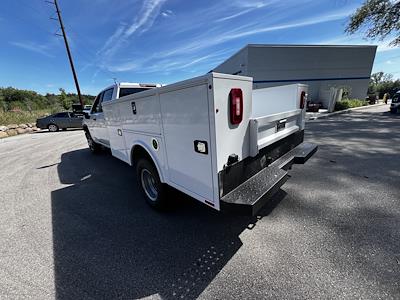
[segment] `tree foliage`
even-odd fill
[[[347,25],[346,32],[353,34],[359,30],[364,30],[367,38],[383,40],[384,38],[394,36],[394,38],[389,45],[396,46],[400,45],[400,0],[366,0],[360,8],[351,16],[349,24]]]
[[[60,93],[59,98],[62,105],[64,109],[68,110],[69,109],[70,109],[73,103],[73,100],[69,97],[67,95],[64,89],[61,88],[59,89]]]
[[[31,111],[45,109],[50,109],[55,111],[70,110],[73,103],[79,103],[78,98],[76,94],[67,93],[62,88],[59,95],[49,93],[44,96],[33,91],[27,90],[22,90],[10,87],[5,88],[0,88],[0,111],[7,111],[14,110]],[[82,95],[85,104],[92,104],[95,96],[86,95]]]
[[[394,80],[393,79],[393,75],[382,72],[378,72],[371,75],[371,79],[369,85],[368,93],[371,94],[378,94],[381,99],[385,93],[389,93],[392,97],[394,93],[395,93],[400,90],[400,79]]]

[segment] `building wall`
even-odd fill
[[[231,73],[241,71],[240,75],[251,76],[254,81],[254,88],[260,88],[290,84],[295,83],[302,83],[310,85],[310,96],[313,102],[318,102],[319,93],[321,89],[328,89],[331,87],[347,87],[350,91],[350,97],[364,99],[367,93],[369,79],[371,72],[376,51],[376,46],[306,46],[274,45],[249,45],[214,69],[214,71],[224,73]]]
[[[332,87],[347,87],[350,91],[350,98],[364,99],[367,94],[369,79],[359,79],[355,80],[340,80],[318,81],[296,81],[296,83],[300,83],[309,85],[309,96],[312,102],[319,102],[319,95],[321,90],[328,90]],[[278,83],[254,83],[254,88],[257,89],[261,88],[277,86],[290,84],[295,82],[282,82]],[[323,103],[325,108],[325,103]]]
[[[236,53],[226,60],[226,61],[212,71],[222,73],[236,75],[238,75],[247,76],[248,54],[248,47],[245,47]]]

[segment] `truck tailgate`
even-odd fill
[[[307,93],[307,86],[300,84],[291,85],[255,90],[253,92],[253,111],[252,116],[249,121],[250,123],[250,155],[254,157],[259,153],[259,150],[304,128],[305,109],[301,109],[300,105],[302,94]]]

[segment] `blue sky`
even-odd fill
[[[343,32],[349,16],[363,2],[344,0],[246,0],[196,0],[59,0],[81,87],[83,93],[96,94],[99,90],[112,83],[114,78],[120,81],[170,83],[206,73],[248,43],[295,44],[375,44],[379,46],[373,71],[385,71],[400,79],[400,48],[394,49],[387,46],[388,41],[364,41],[362,35],[348,36]],[[57,22],[49,19],[54,13],[54,7],[43,0],[4,0],[0,5],[0,86],[10,86],[35,90],[41,93],[56,92],[61,87],[69,91],[75,90],[62,38],[53,35],[59,27]]]

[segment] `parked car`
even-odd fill
[[[37,119],[36,124],[37,127],[43,129],[47,129],[52,132],[56,132],[60,129],[66,130],[68,128],[82,128],[83,116],[81,115],[70,112],[61,112],[55,114]]]
[[[392,98],[391,104],[390,107],[390,112],[393,113],[400,113],[400,91],[398,91]]]
[[[90,113],[92,106],[93,105],[84,105],[83,112],[83,113],[87,114],[91,114]]]

